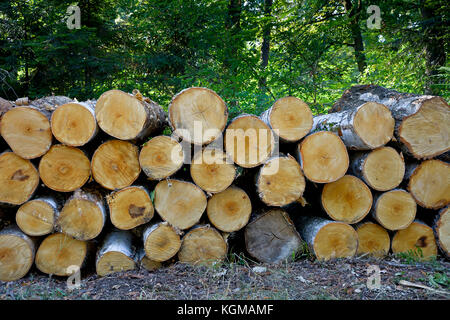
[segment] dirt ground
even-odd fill
[[[0,300],[42,300],[104,300],[117,299],[138,300],[151,299],[160,300],[173,299],[182,300],[203,299],[236,300],[255,299],[297,300],[302,299],[314,300],[321,299],[365,300],[382,299],[396,300],[427,299],[448,300],[450,296],[450,263],[441,260],[424,263],[406,263],[390,257],[382,260],[376,260],[367,258],[341,259],[326,263],[305,259],[294,262],[277,265],[254,264],[244,260],[239,260],[219,266],[190,266],[178,263],[150,272],[144,269],[128,272],[118,273],[101,278],[93,273],[88,274],[82,271],[81,288],[68,290],[66,278],[52,277],[33,270],[23,279],[8,283],[0,282]],[[368,277],[376,279],[376,266],[367,271],[371,265],[379,266],[380,288],[368,287]]]

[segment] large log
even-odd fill
[[[97,101],[95,108],[95,113],[98,124],[101,129],[111,136],[121,140],[141,140],[152,134],[160,132],[166,123],[166,116],[161,106],[147,98],[143,98],[139,91],[134,91],[132,95],[119,90],[110,90],[103,93]]]
[[[356,152],[350,155],[350,172],[359,178],[364,180],[372,189],[379,191],[387,191],[398,187],[403,180],[405,172],[405,164],[402,154],[400,154],[394,149],[390,147],[381,147],[369,152]]]
[[[168,177],[174,174],[182,167],[184,159],[183,146],[174,139],[168,136],[155,136],[145,143],[139,154],[139,162],[143,172],[144,172],[150,180],[160,180]]]
[[[208,265],[222,262],[226,256],[228,247],[226,242],[222,235],[215,229],[207,225],[201,225],[193,228],[183,236],[181,248],[177,255],[180,262],[196,265],[202,264],[206,264]]]
[[[143,240],[144,248],[146,255],[149,259],[153,261],[160,262],[166,261],[170,259],[176,255],[180,249],[181,245],[180,232],[175,228],[166,222],[157,222],[147,226],[147,227],[143,233]]]
[[[94,153],[92,158],[91,167],[93,178],[103,187],[110,190],[120,189],[131,185],[139,176],[141,169],[139,163],[138,155],[139,151],[137,146],[129,142],[117,140],[110,140],[100,145]]]
[[[436,217],[433,225],[433,229],[437,240],[437,243],[441,251],[446,257],[448,260],[450,257],[450,208],[447,207],[440,210]]]
[[[41,159],[39,165],[39,172],[42,182],[50,189],[61,192],[71,192],[82,187],[90,178],[91,171],[90,162],[87,156],[78,148],[68,146],[61,144],[53,145],[50,149]]]
[[[39,197],[29,201],[20,206],[16,214],[16,222],[19,228],[26,234],[30,236],[42,236],[53,232],[55,228],[55,224],[61,208],[61,204],[55,197],[51,196]]]
[[[260,115],[260,118],[277,134],[281,141],[286,142],[296,142],[298,141],[310,132],[313,124],[313,116],[311,110],[307,104],[300,99],[289,96],[277,100],[272,107],[267,110]]]
[[[428,259],[437,256],[437,247],[432,228],[418,220],[416,220],[410,224],[408,228],[396,232],[393,237],[391,246],[393,254],[415,252],[418,258]]]
[[[207,205],[207,201],[205,193],[198,187],[192,183],[174,179],[167,179],[159,182],[155,188],[155,195],[154,204],[156,210],[163,220],[182,230],[187,229],[198,223]]]
[[[6,151],[0,154],[0,203],[9,206],[23,204],[31,198],[37,189],[39,182],[39,176],[38,172],[32,163],[28,160],[22,158],[12,152]]]
[[[275,137],[270,127],[259,118],[253,115],[243,114],[233,119],[225,131],[225,139],[224,143],[226,151],[232,158],[235,163],[240,166],[246,168],[250,168],[258,166],[266,161],[275,151],[276,146],[275,141]]]
[[[228,115],[228,110],[226,105],[220,96],[210,89],[198,87],[193,87],[183,90],[174,96],[168,108],[168,115],[170,123],[175,135],[190,143],[198,145],[205,145],[210,143],[220,137],[227,123]]]
[[[373,217],[380,225],[389,230],[399,230],[407,228],[415,219],[417,210],[417,206],[411,194],[404,190],[400,189],[395,189],[390,191],[375,195],[371,213]]]
[[[108,205],[110,220],[115,227],[122,230],[129,230],[148,222],[153,218],[154,212],[154,208],[149,193],[145,187],[141,186],[131,186],[113,192],[105,198]]]
[[[357,225],[356,227],[356,231],[358,235],[359,243],[357,253],[357,255],[368,255],[376,257],[381,258],[385,256],[389,253],[391,241],[388,232],[384,228],[377,224],[372,222],[365,222]]]
[[[322,192],[321,201],[323,207],[328,216],[334,220],[352,224],[359,222],[368,214],[372,206],[372,193],[365,183],[356,177],[349,175],[345,175],[344,177],[334,182],[325,185]]]
[[[270,263],[279,263],[291,258],[297,254],[301,248],[302,240],[288,214],[283,209],[272,209],[259,215],[255,216],[245,229],[245,243],[247,251],[254,258],[261,262]]]
[[[34,240],[25,234],[15,225],[11,225],[0,231],[0,281],[12,281],[17,280],[23,277],[28,273],[34,261],[35,251],[35,245]]]
[[[245,192],[245,191],[235,186],[231,186],[223,191],[214,195],[208,200],[207,207],[207,213],[209,221],[218,229],[224,232],[233,232],[242,229],[249,221],[252,210],[252,205],[249,197]]]
[[[392,139],[395,122],[388,108],[382,104],[371,102],[367,102],[354,109],[350,109],[340,112],[321,115],[314,117],[314,123],[311,131],[330,131],[334,132],[340,136],[344,143],[349,149],[358,150],[368,150],[377,148],[384,145]]]
[[[434,159],[424,161],[420,164],[414,163],[407,165],[405,176],[405,179],[409,179],[408,184],[408,190],[420,206],[430,209],[438,209],[447,206],[450,202],[450,164],[439,160]]]
[[[291,155],[285,156],[282,155],[270,158],[259,169],[256,179],[256,186],[258,195],[263,202],[269,206],[274,206],[279,207],[287,205],[297,200],[302,196],[305,189],[306,182],[299,164]]]
[[[304,174],[308,180],[318,183],[328,183],[336,181],[345,175],[349,166],[349,158],[347,150],[343,142],[336,134],[326,131],[320,131],[307,136],[298,146],[297,155]]]
[[[96,273],[102,277],[113,273],[132,270],[136,268],[135,255],[136,253],[133,244],[133,237],[130,232],[121,230],[122,231],[114,231],[108,234],[105,238],[102,245],[98,248],[96,259]]]
[[[359,85],[346,90],[343,95],[334,105],[330,112],[337,112],[356,108],[369,101],[384,104],[389,108],[396,122],[395,130],[396,140],[402,143],[402,151],[406,152],[418,159],[428,159],[437,156],[450,150],[450,108],[446,101],[440,97],[402,93],[396,91],[373,85]]]
[[[88,244],[87,242],[75,239],[68,235],[60,233],[55,233],[46,237],[40,245],[36,255],[35,265],[42,272],[47,274],[61,276],[68,276],[72,275],[74,271],[73,266],[77,268],[81,269],[86,260],[88,252]]]
[[[298,228],[301,236],[308,245],[311,251],[314,253],[318,260],[324,260],[324,261],[336,258],[347,258],[352,257],[356,254],[358,246],[358,236],[355,230],[348,224],[325,219],[319,217],[305,216],[300,216],[296,222]]]

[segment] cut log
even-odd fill
[[[195,154],[190,168],[190,173],[193,181],[201,188],[205,191],[211,193],[217,193],[223,191],[231,185],[237,174],[236,168],[232,160],[228,157],[226,153],[216,148],[206,148]]]
[[[61,192],[71,192],[82,187],[89,179],[91,171],[90,162],[87,156],[79,149],[61,144],[53,145],[49,151],[42,157],[39,166],[39,173],[43,183],[50,189]]]
[[[0,281],[12,281],[17,280],[25,276],[30,269],[34,261],[35,251],[35,244],[32,238],[29,237],[25,234],[15,225],[7,227],[0,231]]]
[[[56,219],[58,217],[61,207],[57,200],[53,197],[40,197],[29,201],[20,206],[16,214],[16,222],[19,228],[26,234],[30,236],[41,236],[49,234],[53,232],[55,227]]]
[[[170,259],[176,255],[180,249],[181,245],[180,232],[178,231],[172,226],[166,222],[158,222],[148,226],[145,230],[143,235],[143,239],[144,247],[146,255],[149,259],[153,261],[160,262],[166,261]]]
[[[174,96],[169,106],[168,115],[170,123],[175,135],[190,143],[198,145],[205,145],[210,143],[220,137],[227,123],[228,115],[228,110],[226,105],[220,96],[210,89],[198,87],[193,87],[183,90]]]
[[[215,194],[208,200],[207,207],[207,213],[209,221],[218,229],[224,232],[233,232],[242,229],[249,221],[252,210],[252,205],[250,199],[243,189],[233,186],[231,186],[224,191]]]
[[[305,176],[310,181],[318,183],[328,183],[336,181],[344,176],[349,166],[349,158],[347,150],[343,142],[336,134],[325,131],[320,131],[312,134],[306,137],[298,146],[298,151],[297,155]]]
[[[150,180],[160,180],[168,177],[174,174],[182,167],[184,159],[184,153],[181,144],[174,139],[168,136],[156,136],[144,144],[144,145],[140,152],[139,158],[139,162],[143,172],[144,172]]]
[[[162,267],[162,263],[160,262],[154,261],[148,258],[146,255],[144,248],[140,248],[136,256],[136,260],[139,265],[140,268],[145,268],[146,270],[151,272],[156,270]]]
[[[6,151],[0,154],[0,203],[7,205],[20,205],[26,202],[32,197],[38,186],[39,182],[39,176],[38,172],[32,163],[28,160],[26,160],[11,152]]]
[[[94,102],[90,101],[85,102],[72,102],[60,106],[52,113],[51,120],[51,129],[53,134],[58,141],[66,145],[76,147],[83,146],[94,138],[98,131],[98,125],[95,117]]]
[[[103,228],[107,219],[103,199],[101,194],[92,189],[84,189],[86,190],[77,189],[73,194],[65,203],[56,222],[56,226],[58,231],[71,236],[79,240],[89,240],[93,239],[99,235]]]
[[[113,273],[132,270],[136,268],[135,257],[135,249],[132,244],[132,235],[129,231],[125,231],[113,231],[106,236],[102,245],[97,252],[96,263],[96,273],[100,276],[105,276]]]
[[[392,250],[394,254],[415,252],[418,258],[428,259],[437,255],[437,247],[432,228],[428,226],[422,222],[415,220],[408,228],[401,230],[397,231],[394,235],[392,239]]]
[[[98,124],[101,129],[111,136],[123,140],[136,140],[143,139],[151,134],[157,133],[162,130],[166,122],[165,114],[161,106],[147,98],[143,98],[141,94],[137,91],[132,95],[119,90],[110,90],[103,93],[97,101],[95,108],[95,113]]]
[[[420,206],[430,209],[438,209],[447,206],[450,202],[450,164],[437,160],[427,160],[418,165],[414,164],[408,165],[405,176],[409,181],[408,186],[408,190]]]
[[[330,112],[334,112],[351,109],[355,108],[368,101],[378,102],[387,106],[390,110],[396,122],[396,140],[402,143],[402,151],[407,153],[418,159],[428,159],[437,156],[450,150],[450,108],[444,99],[434,96],[424,96],[405,93],[401,93],[396,91],[373,85],[359,85],[346,90],[342,97],[336,102]]]
[[[389,109],[384,105],[373,102],[368,102],[356,108],[340,112],[321,115],[314,117],[314,123],[311,131],[331,131],[339,135],[344,143],[349,149],[356,150],[368,150],[377,148],[384,145],[392,139],[394,132],[394,128],[395,122]]]
[[[245,228],[245,241],[247,252],[253,257],[259,261],[265,263],[279,263],[293,257],[301,248],[302,241],[291,220],[286,212],[281,209],[272,209],[254,218]]]
[[[266,161],[261,167],[256,178],[257,193],[262,201],[269,206],[274,206],[279,207],[287,205],[299,199],[303,194],[306,182],[299,164],[292,156],[288,155],[289,156],[279,156],[273,157]]]
[[[88,246],[87,242],[74,239],[70,236],[59,233],[48,235],[40,245],[36,255],[36,261],[35,259],[36,266],[41,272],[52,275],[63,276],[68,276],[72,275],[74,271],[73,266],[77,267],[81,269],[86,259],[88,251]]]
[[[382,147],[369,152],[356,152],[350,156],[350,170],[352,174],[365,181],[372,189],[379,191],[387,191],[398,187],[403,180],[405,172],[405,165],[403,156],[394,149],[390,147]]]
[[[207,225],[198,226],[186,233],[182,240],[181,248],[178,254],[178,258],[180,262],[196,265],[206,264],[208,265],[222,262],[225,258],[228,250],[226,242],[221,234],[214,228]]]
[[[120,190],[112,192],[106,199],[109,209],[110,220],[116,228],[123,230],[129,230],[150,221],[154,214],[154,208],[149,194],[145,187],[141,186],[131,186]]]
[[[275,138],[272,131],[269,126],[256,116],[252,115],[244,114],[233,119],[225,131],[225,140],[224,142],[226,151],[232,158],[235,163],[242,167],[247,168],[255,167],[265,162],[272,154],[275,150]]]
[[[376,257],[381,258],[385,256],[389,253],[391,241],[388,232],[384,228],[377,224],[372,222],[367,222],[356,225],[356,231],[358,235],[359,243],[357,253],[359,255],[368,255]]]
[[[344,177],[334,182],[325,185],[322,192],[321,201],[323,207],[328,216],[334,220],[351,224],[359,222],[369,213],[372,206],[372,194],[370,190],[364,182],[356,177],[349,175],[345,175]]]
[[[110,140],[99,146],[95,152],[92,158],[91,166],[93,178],[103,187],[110,190],[119,189],[129,186],[138,178],[141,170],[138,158],[138,147],[126,141],[114,140]]]
[[[358,236],[355,230],[349,225],[345,223],[333,221],[317,217],[312,217],[302,216],[298,218],[298,227],[301,236],[318,259],[324,261],[336,258],[348,258],[352,257],[356,254],[358,246]]]
[[[450,208],[447,207],[442,209],[436,217],[434,224],[433,229],[435,233],[438,245],[441,251],[448,260],[450,257]]]
[[[187,229],[198,223],[207,205],[207,201],[205,193],[193,183],[172,179],[167,179],[159,182],[155,188],[155,195],[154,204],[156,210],[163,220],[182,230]]]
[[[283,142],[297,142],[307,134],[310,132],[313,124],[313,117],[310,107],[303,101],[295,97],[289,96],[277,100],[273,106],[261,114],[260,117],[267,125],[269,125]]]
[[[400,189],[395,189],[384,193],[376,194],[374,199],[371,213],[373,217],[380,225],[389,230],[399,230],[407,228],[414,220],[416,216],[417,206],[411,194],[404,190]]]

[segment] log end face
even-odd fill
[[[313,249],[318,260],[326,261],[331,259],[340,258],[348,258],[352,257],[356,254],[358,246],[358,236],[355,230],[350,225],[339,222],[331,222],[321,228],[316,235],[314,240]]]
[[[362,173],[365,180],[372,188],[378,191],[387,191],[396,188],[403,180],[405,173],[405,164],[402,156],[394,149],[390,147],[383,147],[376,149],[369,154],[363,164]]]
[[[46,235],[52,232],[54,228],[55,220],[55,209],[51,205],[44,201],[38,199],[25,202],[18,210],[16,214],[16,222],[20,229],[25,233],[30,236],[41,236]]]
[[[111,251],[104,254],[97,260],[96,267],[96,273],[101,277],[118,272],[121,272],[133,270],[137,267],[133,259],[124,254],[120,252],[115,251]]]
[[[27,241],[21,237],[13,234],[0,234],[0,281],[12,281],[17,280],[23,277],[27,274],[33,263],[34,259],[34,248],[30,247],[29,241]]]
[[[399,230],[407,228],[414,220],[416,216],[417,207],[416,203],[410,193],[409,193],[404,190],[397,189],[390,191],[384,193],[378,198],[374,208],[375,219],[385,228],[389,230]]]
[[[392,250],[394,254],[403,253],[407,253],[412,251],[416,253],[419,258],[428,259],[437,256],[437,248],[435,238],[432,229],[428,226],[422,223],[415,221],[406,229],[397,231],[392,240]]]
[[[379,258],[386,256],[389,252],[390,248],[390,238],[388,232],[382,227],[376,224],[371,222],[367,222],[357,227],[357,231],[359,242],[357,253],[359,255],[370,255]]]

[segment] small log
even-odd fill
[[[205,148],[194,155],[192,163],[190,167],[190,172],[193,182],[205,191],[211,193],[217,193],[225,190],[232,184],[237,174],[236,168],[232,160],[228,157],[226,153],[216,148]]]
[[[188,229],[198,223],[207,205],[207,201],[205,193],[198,187],[192,183],[174,179],[167,179],[159,182],[155,188],[155,193],[154,204],[156,210],[163,220],[182,230]]]
[[[170,259],[176,255],[180,249],[181,245],[180,232],[176,230],[173,226],[166,222],[158,222],[149,225],[145,230],[143,234],[143,239],[144,247],[146,255],[149,259],[153,261],[160,262],[166,261]]]
[[[73,266],[77,267],[81,269],[86,260],[88,251],[88,242],[77,240],[68,235],[60,233],[55,233],[46,237],[40,245],[36,255],[35,263],[37,268],[42,272],[47,274],[61,276],[69,276],[74,273]]]
[[[133,238],[131,232],[122,230],[120,231],[113,231],[106,236],[102,245],[98,250],[96,258],[96,273],[102,277],[117,272],[133,270],[136,268],[135,255],[135,249],[132,244]]]
[[[181,144],[174,139],[168,136],[155,136],[145,143],[139,154],[139,162],[143,172],[145,173],[150,180],[160,180],[168,177],[174,174],[182,167],[184,160],[184,153]]]
[[[6,151],[0,154],[0,203],[7,206],[23,204],[31,198],[35,192],[39,184],[39,176],[38,172],[32,163],[28,160],[22,158],[14,153],[9,151]]]
[[[52,114],[50,122],[53,135],[58,141],[68,146],[79,147],[84,145],[93,139],[98,132],[98,127],[95,115],[95,102],[91,101],[84,102],[72,102],[64,104],[56,108],[56,109]]]
[[[53,232],[55,228],[55,223],[62,205],[52,196],[47,196],[45,197],[39,197],[29,201],[20,206],[17,211],[15,219],[18,226],[24,233],[30,236],[41,236],[49,234]]]
[[[403,180],[405,172],[405,164],[402,154],[400,154],[394,149],[390,147],[381,147],[369,152],[356,152],[350,156],[350,172],[365,182],[373,189],[379,191],[387,191],[398,187]]]
[[[139,265],[140,268],[145,268],[146,270],[151,272],[156,270],[162,267],[162,263],[160,262],[154,261],[148,258],[146,255],[144,248],[140,248],[137,253],[136,256],[136,260]]]
[[[306,182],[299,164],[291,155],[285,156],[282,155],[270,158],[260,168],[256,178],[256,186],[258,195],[263,202],[269,206],[274,206],[279,207],[287,205],[297,200],[302,196],[305,189]]]
[[[184,235],[180,251],[178,253],[178,258],[180,262],[196,265],[203,264],[213,264],[222,262],[226,256],[228,248],[227,244],[222,235],[214,228],[207,225],[202,225],[194,228]]]
[[[307,136],[298,146],[298,151],[297,155],[304,174],[308,180],[318,183],[328,183],[336,181],[344,176],[349,166],[349,158],[347,150],[343,142],[336,134],[326,131],[320,131]]]
[[[364,182],[356,177],[349,175],[345,175],[344,177],[334,182],[325,185],[322,192],[321,199],[322,206],[329,217],[336,221],[344,222],[349,224],[353,224],[361,221],[369,213],[372,206],[372,194],[370,190]]]
[[[274,153],[276,146],[275,141],[275,137],[270,127],[259,118],[253,115],[243,114],[233,119],[225,131],[225,139],[224,143],[226,151],[232,158],[235,163],[240,166],[246,168],[250,168],[258,166],[266,161]]]
[[[154,212],[154,208],[149,194],[146,188],[142,186],[130,186],[113,192],[105,198],[108,205],[110,220],[115,227],[122,230],[129,230],[148,222],[153,218]]]
[[[447,206],[450,202],[450,164],[439,160],[434,159],[425,161],[419,164],[411,164],[407,166],[405,178],[409,179],[408,186],[408,190],[412,195],[418,204],[422,207],[430,209],[439,209]]]
[[[25,234],[15,225],[12,225],[0,230],[0,281],[12,281],[17,280],[25,276],[30,269],[34,261],[35,251],[35,245],[34,240]]]
[[[349,225],[345,223],[333,221],[317,217],[300,216],[298,219],[298,228],[301,236],[318,259],[324,261],[337,258],[348,258],[352,257],[356,254],[358,246],[358,236],[355,230]]]
[[[372,102],[368,102],[356,108],[340,112],[321,115],[314,117],[314,123],[311,131],[331,131],[337,134],[348,148],[354,150],[368,150],[377,148],[383,146],[392,139],[395,122],[389,109],[384,105]]]
[[[94,189],[78,189],[73,194],[66,202],[59,215],[56,222],[56,227],[58,231],[71,236],[79,240],[90,240],[96,238],[103,229],[107,218],[102,195]]]
[[[313,117],[310,107],[303,101],[295,97],[289,96],[277,100],[272,107],[267,110],[260,115],[260,118],[277,134],[281,141],[286,142],[297,142],[311,131],[313,123]]]
[[[126,141],[114,140],[110,140],[100,145],[94,153],[92,158],[91,167],[93,178],[103,187],[110,190],[121,189],[131,185],[138,177],[141,170],[138,158],[138,147]]]
[[[376,193],[371,212],[373,217],[380,225],[389,230],[399,230],[407,228],[415,219],[417,210],[417,206],[411,194],[404,190],[400,189],[395,189],[384,193],[378,194]]]
[[[121,140],[141,140],[152,134],[161,132],[166,122],[166,116],[161,106],[147,98],[143,98],[141,94],[137,91],[132,95],[119,90],[110,90],[103,93],[97,101],[95,108],[95,114],[99,127],[105,132],[111,136]]]
[[[224,232],[233,232],[242,229],[249,221],[252,210],[252,205],[249,197],[245,192],[245,191],[235,186],[231,186],[223,191],[214,195],[208,200],[207,207],[207,213],[209,221],[218,229]]]
[[[90,161],[83,151],[77,148],[68,146],[61,144],[53,145],[50,149],[41,159],[39,166],[39,173],[43,183],[50,189],[61,192],[71,192],[82,187],[89,179],[91,174]]]
[[[356,226],[356,231],[358,235],[359,243],[357,253],[357,255],[368,255],[373,256],[379,258],[385,257],[389,253],[391,241],[388,232],[384,228],[377,224],[372,222],[364,222]]]
[[[198,145],[205,145],[210,143],[220,137],[227,123],[228,115],[228,109],[225,103],[220,96],[210,89],[198,87],[192,87],[183,90],[174,96],[168,108],[168,115],[170,123],[175,135],[190,143]]]
[[[447,207],[440,210],[436,217],[433,227],[434,232],[437,240],[437,243],[441,251],[448,260],[450,257],[450,208]]]
[[[295,227],[288,215],[283,209],[271,209],[264,213],[255,217],[245,228],[245,241],[247,252],[253,257],[259,261],[265,263],[279,263],[293,257],[301,248],[302,240]]]
[[[428,259],[437,255],[437,247],[432,228],[428,226],[424,223],[420,221],[416,220],[410,224],[408,228],[401,230],[397,231],[394,235],[392,239],[392,243],[391,247],[394,254],[403,253],[407,253],[411,251],[416,252],[419,258]]]

